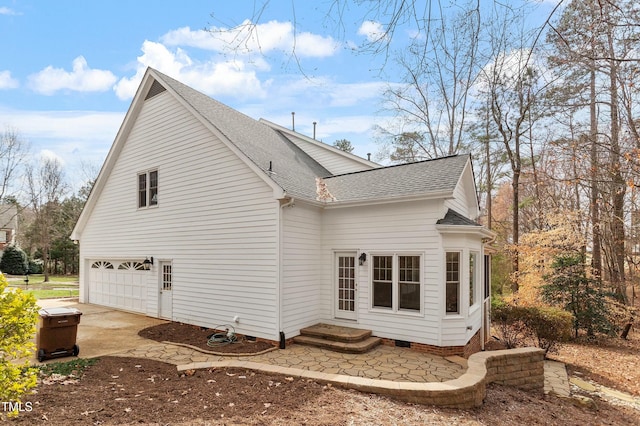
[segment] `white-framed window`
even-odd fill
[[[457,251],[447,251],[445,264],[446,264],[445,278],[446,282],[445,297],[445,311],[447,315],[456,315],[460,314],[460,285],[461,265],[460,261],[461,257],[461,252]]]
[[[162,266],[162,290],[165,291],[171,291],[172,289],[172,264],[170,263],[164,263]]]
[[[422,302],[422,255],[418,254],[372,254],[372,288],[371,305],[373,309],[382,309],[394,312],[410,312],[417,313],[421,312]]]
[[[144,172],[138,173],[137,180],[138,208],[142,208],[156,206],[158,205],[158,170],[151,170]]]
[[[478,301],[477,293],[478,283],[478,266],[479,268],[478,259],[479,253],[475,252],[470,252],[469,257],[469,306],[475,305]]]

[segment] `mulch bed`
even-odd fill
[[[264,341],[252,341],[240,336],[235,343],[223,344],[217,344],[211,347],[207,343],[210,336],[215,333],[224,333],[224,330],[216,330],[204,327],[200,327],[176,322],[170,322],[143,329],[138,333],[141,337],[161,342],[169,342],[189,345],[208,352],[231,354],[254,354],[276,347],[272,344]]]

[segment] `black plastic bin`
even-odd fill
[[[79,353],[79,348],[76,343],[77,331],[77,327],[80,321],[81,312],[74,308],[49,308],[39,310],[40,320],[37,335],[37,358],[39,362],[49,359],[68,356],[77,356]]]

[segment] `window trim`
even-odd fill
[[[418,252],[404,251],[400,252],[380,251],[369,252],[370,259],[369,264],[369,311],[373,313],[383,313],[396,315],[419,316],[424,316],[424,301],[425,279],[424,263],[425,256],[424,252]],[[420,278],[418,284],[419,285],[420,305],[419,310],[404,308],[400,308],[400,264],[399,257],[419,257],[419,266]],[[391,257],[392,280],[391,281],[391,307],[374,306],[374,257]]]
[[[141,210],[153,208],[158,208],[159,178],[158,168],[152,168],[147,170],[138,172],[136,175],[136,195],[137,209]],[[152,181],[151,177],[155,172],[155,186],[152,186]],[[143,181],[142,177],[144,177],[144,189],[142,186]],[[142,199],[144,196],[144,204],[142,204]]]
[[[468,258],[469,258],[469,262],[468,266],[469,270],[469,308],[473,308],[479,304],[481,298],[478,294],[479,283],[480,273],[479,267],[480,251],[470,250]],[[473,266],[472,263],[472,257],[473,259]]]
[[[446,317],[459,317],[463,315],[462,310],[462,300],[461,300],[463,277],[463,268],[464,250],[460,249],[445,249],[444,258],[444,304],[444,313]],[[454,253],[458,254],[458,269],[457,267],[458,277],[457,281],[451,281],[451,283],[457,283],[457,312],[447,310],[447,287],[450,282],[447,277],[448,273],[448,262],[447,257],[449,253]]]

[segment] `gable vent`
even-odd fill
[[[166,88],[160,84],[157,80],[154,80],[150,89],[149,90],[145,99],[145,101],[167,90],[166,89]]]

